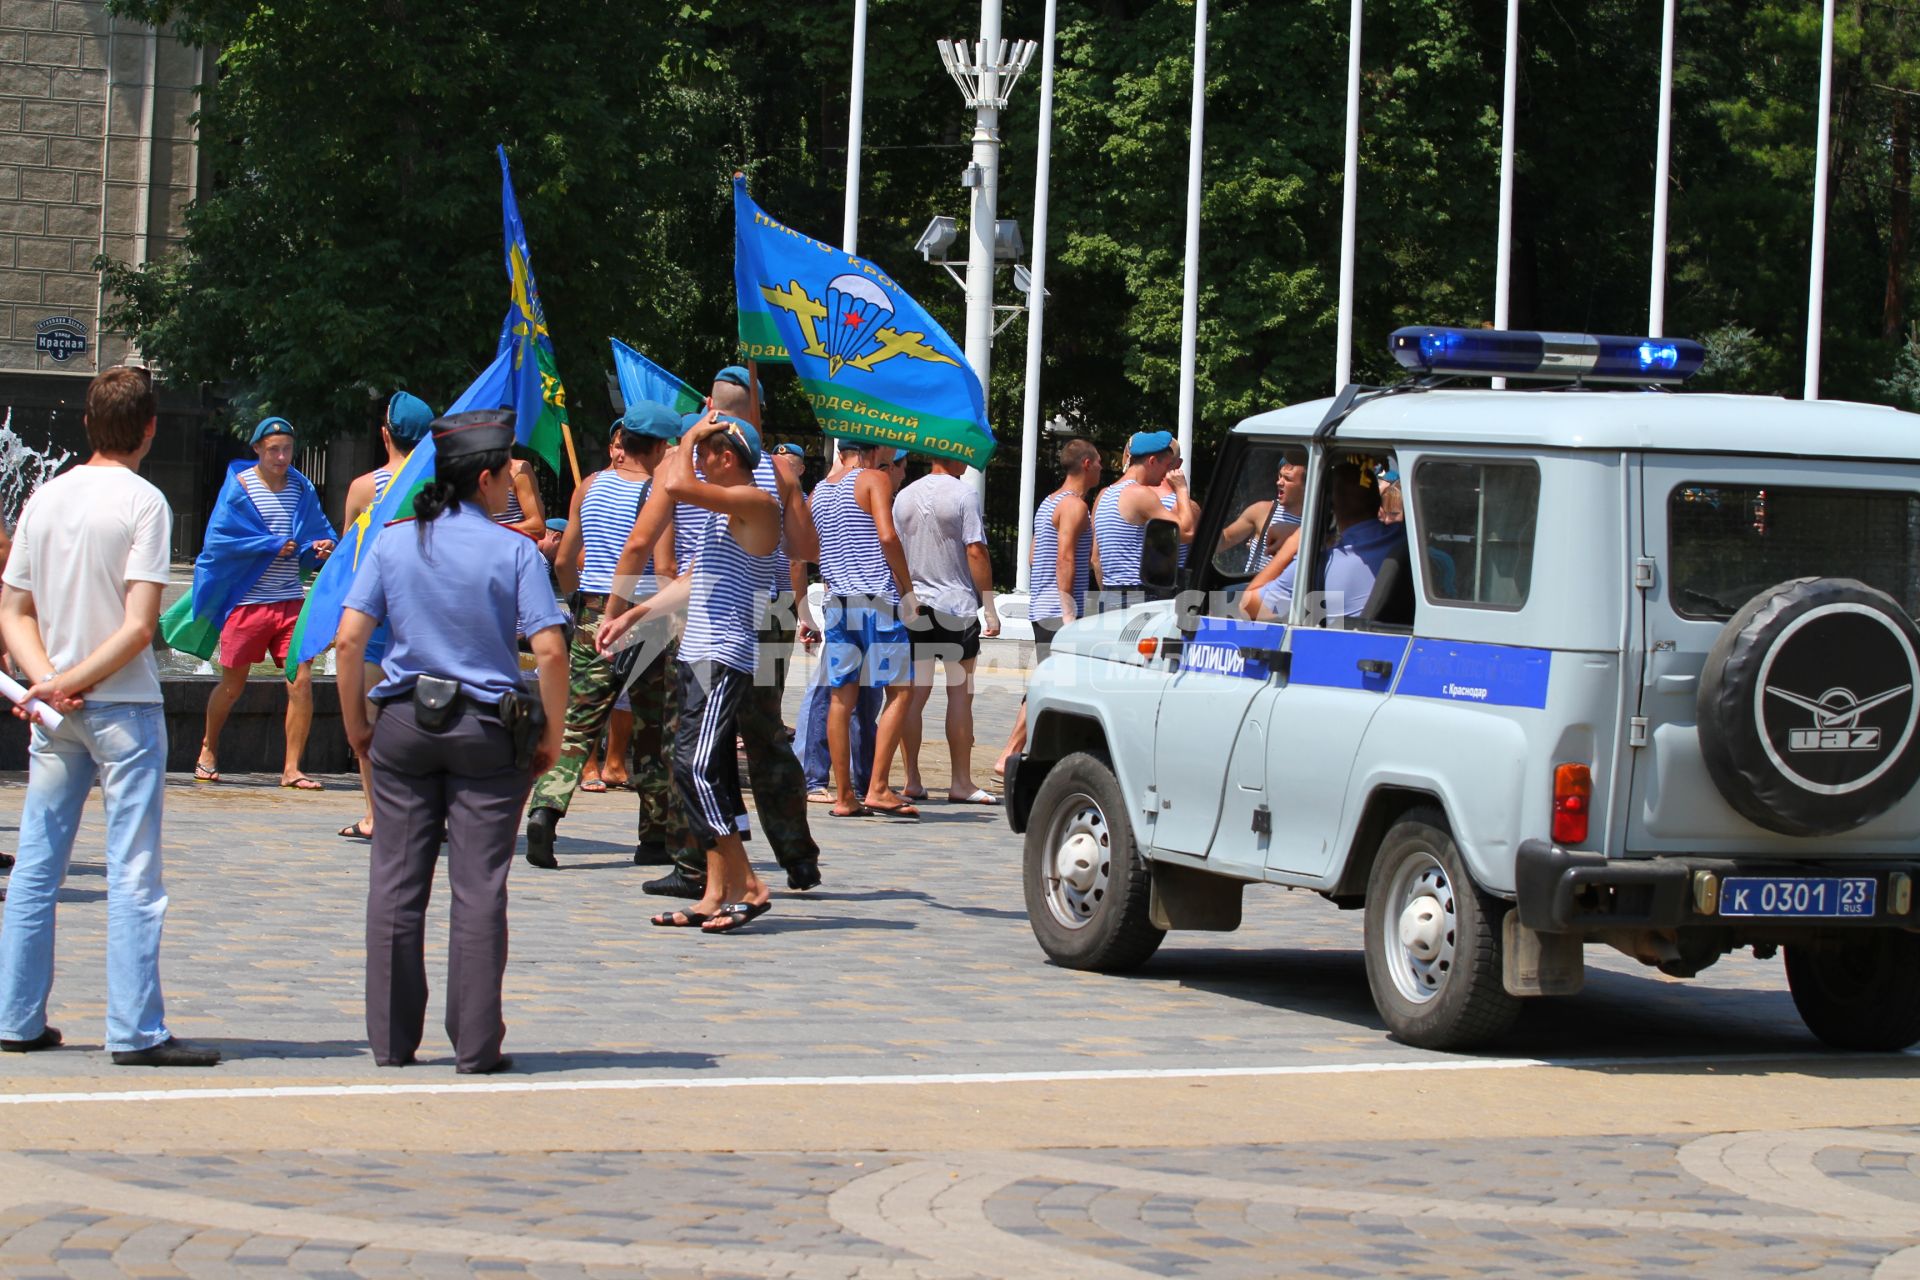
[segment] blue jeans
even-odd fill
[[[167,900],[162,880],[161,831],[167,741],[163,708],[159,703],[99,702],[68,715],[58,732],[32,727],[28,786],[21,819],[16,865],[9,880],[0,933],[0,1039],[30,1040],[42,1033],[53,978],[56,900],[65,878],[82,809],[97,775],[102,787],[106,820],[107,946],[107,1049],[120,1052],[144,1049],[169,1040],[157,966]]]
[[[831,765],[827,736],[827,722],[831,691],[826,683],[826,665],[823,661],[816,670],[814,682],[804,692],[793,747],[801,760],[807,791],[832,790]],[[885,693],[880,688],[861,686],[850,726],[854,787],[857,795],[865,796],[872,770],[877,719]]]

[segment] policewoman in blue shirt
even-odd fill
[[[542,555],[533,541],[493,521],[505,508],[511,485],[512,410],[485,410],[446,415],[432,424],[437,476],[415,497],[413,522],[398,522],[372,545],[353,580],[336,643],[343,720],[353,748],[370,762],[374,814],[367,921],[367,1027],[374,1058],[382,1067],[411,1064],[422,1037],[428,992],[424,960],[424,926],[443,825],[452,893],[445,1025],[460,1074],[504,1071],[502,986],[507,956],[507,875],[515,849],[519,816],[535,776],[552,765],[560,751],[568,682],[567,642]],[[378,719],[368,723],[362,655],[381,620],[391,627],[383,680],[370,694]],[[516,642],[525,635],[538,661],[539,698],[525,691]]]

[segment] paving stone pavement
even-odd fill
[[[625,1150],[525,1150],[293,1149],[267,1110],[255,1134],[183,1130],[158,1153],[0,1143],[0,1276],[473,1275],[708,1277],[1273,1276],[1920,1274],[1920,1130],[1905,1124],[1836,1130],[1486,1138],[1459,1126],[1429,1134],[1412,1077],[1384,1074],[1373,1088],[1405,1132],[1393,1139],[1141,1145],[1084,1122],[936,1150],[832,1150],[833,1101],[818,1103],[818,1150],[681,1150],[705,1122],[695,1095],[662,1096]],[[1045,964],[1023,921],[1016,840],[998,811],[929,804],[919,825],[815,818],[827,883],[809,895],[779,892],[774,912],[733,938],[648,927],[647,869],[631,865],[632,795],[583,796],[561,829],[559,872],[515,866],[506,1015],[519,1078],[558,1082],[1148,1069],[1387,1066],[1450,1062],[1388,1041],[1371,1010],[1358,949],[1359,920],[1308,894],[1250,890],[1245,928],[1233,935],[1176,935],[1138,975],[1071,974]],[[433,1012],[422,1068],[380,1073],[366,1056],[360,1006],[365,847],[332,834],[357,811],[349,778],[319,796],[283,792],[259,775],[211,787],[170,784],[166,857],[171,900],[164,964],[173,1029],[223,1048],[227,1063],[191,1077],[114,1070],[100,1051],[104,926],[98,807],[89,812],[62,909],[54,1017],[75,1048],[0,1061],[0,1096],[63,1090],[455,1082]],[[1737,957],[1684,984],[1596,950],[1582,996],[1533,1005],[1499,1054],[1568,1059],[1816,1055],[1773,964]],[[1006,732],[1019,694],[1016,677],[983,681],[978,774]],[[1312,1075],[1252,1082],[1247,1092],[1311,1090]],[[936,751],[928,776],[937,793],[947,774]],[[1574,1117],[1582,1097],[1542,1097]],[[929,1088],[927,1108],[960,1105]],[[17,817],[17,779],[0,811]]]

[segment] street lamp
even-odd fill
[[[982,0],[979,39],[972,43],[948,38],[937,42],[939,57],[975,114],[972,159],[961,175],[961,186],[972,193],[967,274],[964,280],[967,298],[965,345],[967,357],[984,393],[990,385],[991,347],[994,330],[993,273],[997,261],[1014,261],[1021,255],[1018,248],[1004,258],[1002,230],[996,217],[999,149],[998,113],[1006,107],[1014,84],[1030,63],[1038,45],[1032,41],[1010,41],[1000,38],[1001,0]],[[968,475],[977,492],[983,488],[984,476],[976,470]],[[1018,245],[1017,227],[1011,240]]]

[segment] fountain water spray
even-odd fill
[[[9,408],[4,422],[0,422],[0,517],[9,531],[15,526],[27,500],[38,487],[57,472],[71,459],[72,454],[64,450],[55,452],[50,440],[45,451],[35,449],[14,432],[11,425],[13,413]]]

